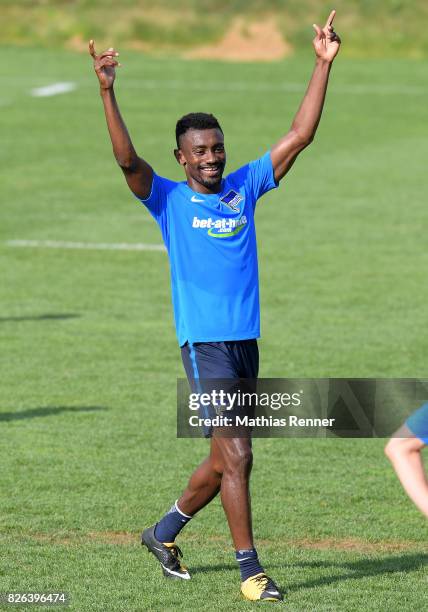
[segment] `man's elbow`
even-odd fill
[[[115,154],[115,158],[117,163],[124,172],[134,172],[138,166],[138,158],[132,157],[134,156]]]
[[[293,128],[289,133],[287,139],[287,143],[290,148],[297,154],[304,150],[306,147],[310,145],[314,138],[314,134],[298,128]]]
[[[296,140],[297,146],[302,150],[308,146],[313,142],[315,136],[315,132],[310,132],[298,131],[295,136]]]

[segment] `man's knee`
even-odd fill
[[[223,461],[220,457],[212,456],[211,454],[210,458],[211,466],[214,472],[219,475],[222,475],[224,471],[224,466]]]

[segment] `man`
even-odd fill
[[[423,463],[421,451],[428,443],[428,402],[412,414],[403,425],[388,442],[385,448],[385,454],[391,462],[396,473],[403,487],[410,498],[422,513],[428,518],[428,483]]]
[[[170,258],[172,294],[176,327],[185,370],[193,387],[199,379],[255,379],[258,373],[259,304],[257,258],[254,219],[255,203],[262,195],[275,187],[290,169],[300,152],[312,142],[321,116],[331,67],[341,42],[332,25],[336,13],[332,10],[324,28],[314,25],[316,35],[313,41],[316,57],[316,64],[306,93],[289,131],[260,159],[252,162],[223,179],[226,157],[223,132],[215,117],[202,113],[191,113],[178,121],[176,129],[177,148],[173,153],[186,174],[186,182],[177,183],[158,176],[149,164],[136,153],[118,108],[113,88],[118,53],[112,48],[97,56],[92,40],[89,47],[101,88],[101,95],[115,157],[131,190],[146,206],[159,225]],[[263,571],[253,541],[249,489],[252,456],[250,435],[227,437],[214,428],[209,456],[193,473],[186,489],[167,514],[157,524],[143,531],[142,542],[158,559],[167,578],[190,579],[190,574],[180,561],[181,552],[174,540],[184,525],[219,493],[229,525],[241,574],[241,591],[248,600],[281,600],[282,596],[273,581]]]

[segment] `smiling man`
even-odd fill
[[[185,172],[186,181],[175,182],[159,176],[146,161],[137,155],[118,108],[113,88],[118,53],[112,48],[97,56],[92,40],[89,47],[99,82],[108,127],[115,157],[132,192],[148,209],[158,224],[170,258],[172,297],[177,334],[185,370],[193,390],[198,388],[200,379],[255,379],[258,374],[259,360],[257,342],[260,332],[258,273],[254,213],[257,200],[276,186],[290,169],[300,152],[312,142],[321,116],[332,62],[339,51],[340,40],[331,26],[336,12],[332,11],[323,29],[314,24],[316,35],[313,42],[316,56],[315,67],[305,95],[289,131],[262,157],[223,177],[226,161],[223,131],[215,116],[204,113],[191,113],[177,121],[175,157]],[[241,575],[241,591],[248,600],[282,600],[281,592],[261,566],[253,540],[249,488],[252,456],[250,431],[228,436],[220,427],[204,431],[211,438],[209,456],[193,473],[185,490],[169,511],[155,525],[142,532],[142,543],[157,557],[166,578],[189,579],[190,574],[180,561],[181,552],[174,541],[184,525],[219,493],[228,522]]]

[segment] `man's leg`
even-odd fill
[[[191,517],[204,507],[221,491],[221,498],[231,533],[234,545],[236,550],[248,550],[253,548],[253,543],[249,483],[252,465],[252,457],[251,440],[249,436],[236,438],[224,437],[215,434],[211,439],[211,449],[210,456],[202,462],[192,475],[186,488],[181,497],[177,500],[176,507],[177,511]],[[156,537],[163,541],[173,542],[183,525],[174,525],[174,512],[169,512],[160,521],[156,533]],[[166,539],[161,537],[163,529],[168,531]]]
[[[236,550],[253,549],[253,543],[249,483],[252,465],[252,457],[251,440],[249,436],[236,438],[223,437],[215,433],[211,440],[211,455],[195,470],[190,479],[187,487],[177,502],[178,508],[187,515],[193,515],[205,506],[221,491],[221,498],[233,540]]]
[[[187,514],[193,515],[204,507],[217,495],[220,490],[221,485],[223,468],[222,455],[214,438],[211,438],[211,451],[209,457],[203,461],[193,473],[185,490],[177,503],[180,509]]]
[[[209,457],[203,461],[193,473],[184,492],[171,508],[160,520],[156,525],[155,530],[155,537],[161,542],[173,543],[182,529],[196,513],[210,502],[220,491],[222,466],[220,453],[216,446],[211,443],[211,451]]]
[[[253,544],[249,484],[252,462],[252,453],[250,436],[236,438],[224,437],[215,434],[211,439],[211,451],[209,457],[203,461],[193,473],[185,490],[176,505],[180,511],[191,517],[204,507],[221,491],[221,498],[236,550],[251,549]]]
[[[223,471],[221,482],[221,498],[234,544],[236,557],[241,572],[241,591],[246,599],[254,601],[260,600],[275,601],[282,600],[282,596],[274,582],[264,573],[264,569],[260,564],[253,540],[250,495],[249,483],[253,461],[250,432],[239,430],[240,437],[230,437],[230,431],[216,429],[214,433],[213,443],[219,448],[222,457]]]
[[[157,524],[145,530],[142,535],[142,542],[156,557],[161,564],[163,573],[166,577],[171,578],[189,579],[190,577],[186,567],[181,564],[179,557],[181,551],[174,542],[181,529],[186,525],[195,513],[206,505],[216,496],[220,489],[222,466],[220,452],[216,445],[212,443],[210,456],[197,468],[190,478],[187,488],[179,499]]]
[[[233,541],[236,550],[247,550],[253,548],[253,541],[250,498],[249,483],[253,460],[250,435],[236,438],[221,436],[227,432],[218,430],[214,432],[212,444],[217,450],[221,458],[223,467],[223,473],[221,481],[221,500],[227,518]]]

